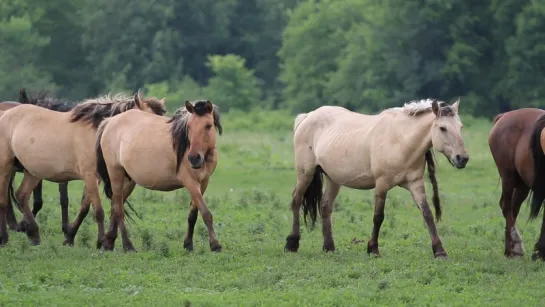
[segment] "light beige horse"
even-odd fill
[[[66,239],[64,244],[73,244],[74,236],[89,208],[89,203],[93,204],[98,230],[97,247],[101,246],[104,233],[104,214],[99,195],[94,146],[96,138],[96,130],[101,121],[107,118],[132,109],[138,109],[145,112],[160,114],[165,114],[164,100],[150,99],[142,100],[140,92],[133,97],[121,95],[112,96],[108,95],[84,101],[69,112],[62,113],[31,105],[21,105],[6,111],[0,119],[0,246],[8,242],[8,236],[6,225],[6,218],[9,180],[14,170],[14,163],[20,163],[24,168],[24,177],[16,193],[17,203],[24,215],[23,222],[28,236],[33,244],[40,244],[39,229],[28,203],[31,192],[42,179],[59,183],[75,180],[84,180],[85,184],[84,196],[81,204],[82,210],[72,225],[68,225],[67,221],[63,221],[63,230]]]
[[[184,242],[184,249],[193,250],[193,233],[199,210],[208,229],[210,247],[212,251],[221,251],[221,246],[216,238],[213,226],[213,217],[207,206],[203,197],[208,185],[209,179],[216,167],[218,159],[216,148],[216,129],[222,133],[218,109],[209,101],[200,100],[192,104],[186,100],[184,108],[179,109],[171,119],[141,112],[129,111],[103,122],[98,130],[96,147],[97,157],[97,171],[104,183],[105,194],[112,200],[110,227],[104,241],[104,249],[113,249],[117,234],[117,228],[121,231],[124,251],[134,251],[133,247],[124,224],[124,200],[132,190],[129,186],[137,184],[151,190],[170,191],[185,187],[191,195],[191,205]]]
[[[331,216],[334,200],[338,194],[341,186],[362,190],[375,189],[375,206],[372,235],[368,243],[367,253],[380,256],[378,245],[379,231],[384,218],[384,208],[387,191],[397,186],[407,189],[421,211],[431,237],[433,253],[435,257],[448,257],[437,233],[432,214],[427,202],[423,177],[426,163],[434,189],[434,204],[438,221],[441,214],[432,148],[444,154],[454,167],[464,168],[469,159],[461,134],[462,123],[458,115],[459,99],[451,107],[443,102],[429,99],[407,103],[402,107],[387,109],[377,115],[365,115],[349,111],[341,107],[327,106],[321,107],[307,114],[301,114],[296,117],[294,127],[294,145],[297,180],[292,199],[293,225],[291,234],[287,237],[286,250],[296,252],[299,246],[300,234],[299,210],[302,204],[305,221],[309,213],[314,226],[317,210],[322,214],[323,248],[326,252],[335,250],[331,227]],[[322,198],[322,175],[325,175],[326,187]]]

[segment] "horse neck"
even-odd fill
[[[424,156],[425,153],[432,147],[431,130],[435,116],[433,113],[416,116],[407,115],[404,123],[400,123],[400,127],[403,127],[403,142],[406,142],[406,147],[408,151],[408,156],[413,157],[416,159]]]

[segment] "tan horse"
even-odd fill
[[[218,108],[209,101],[201,101],[193,103],[185,101],[185,107],[178,110],[171,119],[140,112],[129,111],[107,120],[101,125],[97,134],[97,170],[104,183],[105,194],[112,200],[110,227],[104,241],[104,248],[110,250],[114,248],[118,227],[121,232],[124,250],[129,251],[134,250],[124,224],[124,208],[123,199],[127,198],[131,189],[124,189],[124,182],[129,181],[133,186],[137,184],[151,190],[170,191],[185,187],[191,195],[191,206],[188,218],[188,224],[183,246],[188,250],[193,250],[193,233],[199,210],[208,229],[210,247],[212,251],[221,251],[221,246],[215,236],[212,215],[205,202],[203,196],[207,188],[209,179],[216,167],[218,159],[216,148],[216,128],[221,136],[222,130]]]
[[[19,163],[24,167],[24,176],[16,195],[17,202],[24,215],[24,221],[27,234],[33,244],[39,244],[40,239],[38,226],[28,204],[30,193],[42,179],[59,183],[75,180],[84,180],[85,184],[84,196],[81,204],[82,210],[72,225],[62,224],[66,239],[64,244],[73,244],[74,237],[89,207],[89,203],[93,203],[98,229],[97,247],[101,246],[104,233],[104,213],[99,196],[94,145],[98,126],[104,119],[132,109],[138,109],[145,112],[160,114],[165,114],[164,100],[150,99],[142,100],[139,93],[133,97],[121,95],[112,96],[108,95],[84,101],[69,112],[64,113],[52,111],[32,105],[21,105],[6,111],[0,119],[0,246],[8,242],[5,216],[8,209],[7,205],[9,180],[14,169],[14,164]]]
[[[301,114],[296,117],[294,127],[294,145],[297,180],[292,199],[293,225],[291,234],[287,237],[286,250],[296,252],[299,246],[300,235],[299,212],[302,204],[305,221],[309,213],[314,226],[317,212],[322,214],[323,248],[326,252],[335,250],[331,227],[331,216],[334,200],[338,194],[341,186],[362,190],[375,189],[375,206],[372,235],[368,243],[367,253],[380,256],[378,240],[380,228],[384,218],[384,208],[387,192],[395,186],[400,186],[408,190],[421,211],[431,237],[433,253],[435,257],[448,257],[437,233],[432,213],[427,202],[423,177],[426,162],[428,166],[428,171],[434,190],[433,200],[436,211],[436,220],[440,219],[441,213],[432,148],[444,154],[455,167],[464,168],[469,159],[461,134],[462,123],[458,115],[459,100],[450,106],[443,102],[428,99],[405,104],[404,107],[387,109],[377,115],[365,115],[349,111],[341,107],[327,106],[321,107],[307,114]],[[322,200],[322,174],[326,175],[326,187]]]

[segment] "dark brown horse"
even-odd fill
[[[522,239],[515,225],[521,205],[531,192],[533,192],[530,219],[537,217],[545,197],[545,156],[543,151],[545,147],[545,134],[541,134],[545,126],[545,110],[531,108],[524,108],[497,115],[494,119],[494,125],[489,136],[489,146],[500,176],[502,185],[502,192],[500,200],[500,206],[506,222],[505,235],[505,256],[510,257],[523,256],[525,252]],[[539,240],[535,245],[533,259],[545,259],[545,223],[543,223]]]
[[[5,111],[23,104],[31,104],[55,111],[62,112],[69,112],[75,105],[74,103],[60,100],[51,96],[44,92],[39,93],[34,96],[28,96],[24,88],[19,93],[19,102],[9,101],[0,102],[0,116]],[[65,183],[59,183],[60,202],[62,215],[68,217],[68,207],[69,203],[67,182]],[[36,188],[33,191],[33,208],[32,212],[34,216],[43,208],[42,187],[42,181],[40,181]],[[10,229],[20,231],[24,231],[24,229],[18,226],[11,202],[10,201],[8,212],[8,224]],[[16,171],[22,173],[23,169],[17,166]]]

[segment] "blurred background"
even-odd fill
[[[0,8],[0,100],[16,100],[20,88],[25,87],[31,92],[47,90],[62,98],[78,101],[96,95],[120,91],[132,94],[141,87],[145,96],[166,96],[171,111],[181,106],[183,100],[205,98],[212,100],[224,111],[236,109],[242,111],[279,109],[293,113],[311,110],[321,105],[340,105],[353,110],[375,112],[387,107],[402,105],[405,101],[431,97],[453,102],[459,96],[462,100],[461,112],[479,117],[490,117],[500,112],[527,106],[544,107],[545,75],[545,1],[507,0],[253,0],[1,0]]]

